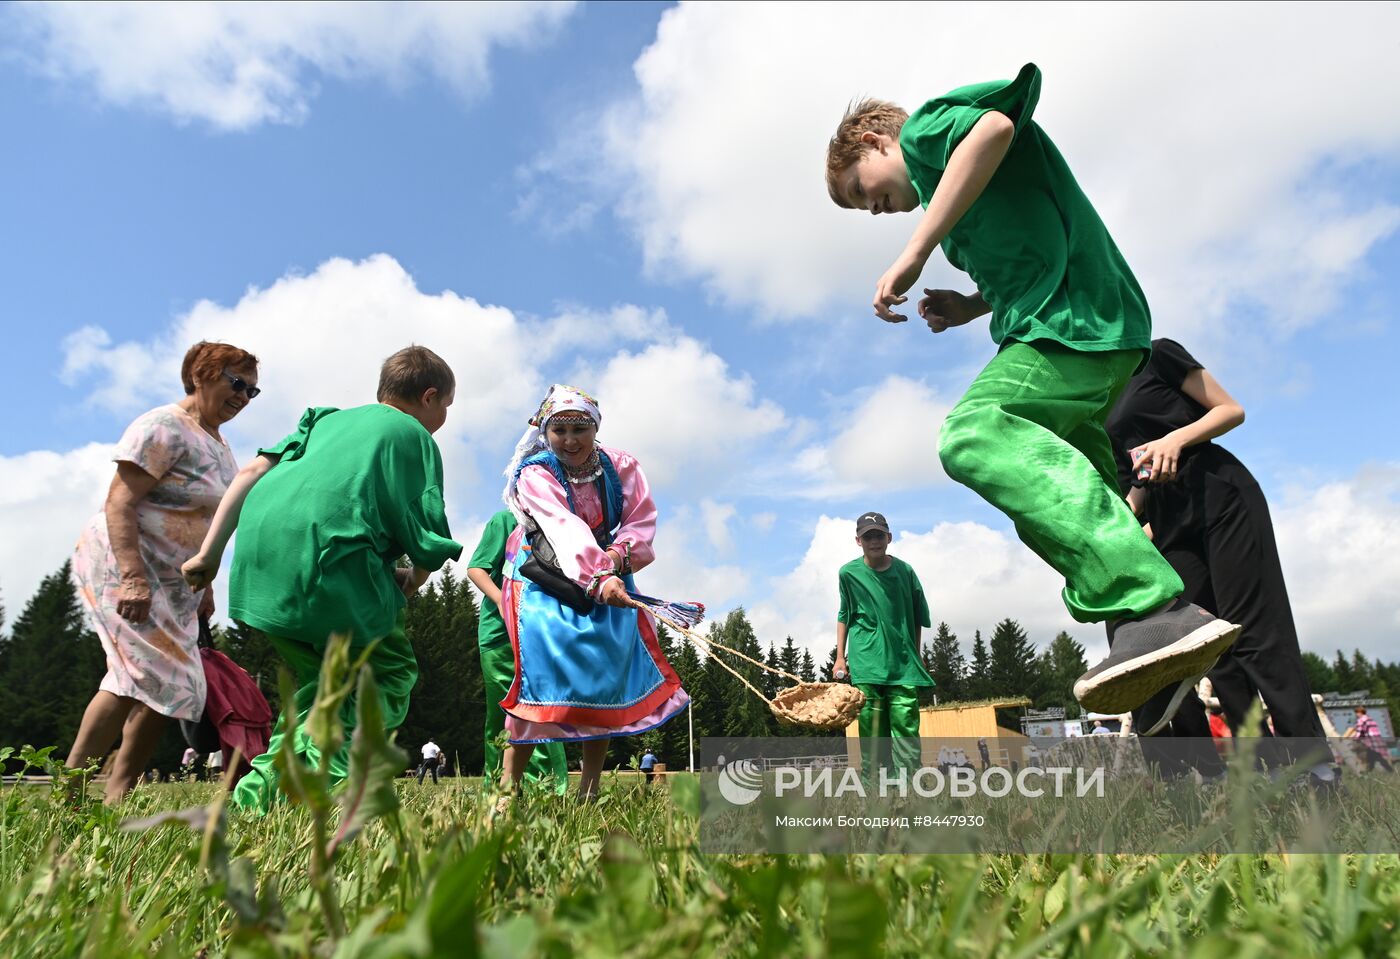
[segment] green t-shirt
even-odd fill
[[[1014,141],[986,188],[941,244],[949,263],[971,276],[992,311],[990,334],[998,346],[1047,338],[1081,351],[1142,350],[1145,358],[1150,347],[1151,321],[1146,298],[1103,223],[1052,141],[1031,118],[1039,98],[1041,73],[1034,64],[1026,64],[1015,79],[965,86],[925,103],[904,123],[899,140],[906,167],[922,205],[927,207],[954,150],[983,115],[997,110],[1015,123]]]
[[[860,557],[844,565],[838,573],[840,602],[838,621],[847,624],[846,657],[852,683],[915,686],[931,686],[935,683],[921,662],[919,646],[919,628],[931,626],[929,610],[919,579],[910,564],[891,556],[891,565],[883,571],[875,571]]]
[[[508,537],[517,527],[516,517],[508,510],[502,510],[493,515],[486,524],[477,546],[469,561],[469,568],[485,570],[491,580],[498,588],[502,585],[505,551]],[[483,597],[479,614],[479,646],[486,648],[509,643],[506,627],[498,605]]]
[[[405,554],[420,568],[435,570],[461,554],[462,546],[451,539],[442,494],[443,471],[439,449],[429,432],[414,418],[388,405],[376,404],[349,409],[311,408],[304,413],[296,431],[263,452],[281,459],[251,490],[240,514],[229,588],[230,617],[272,634],[320,645],[333,632],[350,632],[356,646],[388,634],[405,602],[393,574],[397,559]]]

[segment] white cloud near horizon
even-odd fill
[[[575,8],[572,2],[523,2],[504,4],[349,2],[218,3],[50,2],[17,4],[8,15],[26,39],[20,54],[38,70],[53,77],[88,83],[100,99],[121,106],[145,106],[181,121],[200,120],[222,130],[245,130],[265,122],[298,123],[308,115],[320,79],[377,80],[399,88],[423,74],[439,80],[465,98],[489,88],[489,58],[497,47],[529,47],[546,41]]]
[[[1301,647],[1330,661],[1338,649],[1392,662],[1400,660],[1400,555],[1392,546],[1400,540],[1400,462],[1367,466],[1351,477],[1288,489],[1271,512]],[[934,624],[947,621],[969,654],[976,629],[987,639],[996,623],[1007,617],[1017,620],[1041,650],[1063,629],[1084,644],[1091,664],[1108,652],[1102,625],[1074,623],[1059,598],[1063,580],[1011,534],[973,522],[942,522],[923,533],[896,528],[891,553],[912,564],[924,587]],[[838,569],[859,554],[852,520],[822,516],[815,523],[806,553],[795,568],[773,578],[748,613],[762,644],[780,643],[789,635],[822,663],[834,645]]]
[[[893,374],[865,393],[851,413],[839,418],[843,426],[826,445],[815,444],[804,449],[796,461],[797,470],[810,476],[811,482],[802,486],[801,495],[812,499],[892,492],[937,486],[950,482],[938,457],[938,440],[944,419],[951,405],[926,384]]]
[[[1400,64],[1390,39],[1400,30],[1400,7],[1358,4],[1294,5],[1264,16],[1247,4],[1181,5],[953,4],[864,4],[683,4],[664,13],[654,41],[635,62],[636,95],[604,107],[602,181],[628,184],[614,200],[639,239],[649,272],[702,282],[716,296],[767,317],[817,317],[834,303],[861,303],[913,231],[915,216],[872,218],[833,206],[822,181],[825,146],[847,102],[863,94],[893,99],[910,108],[961,84],[1012,76],[1025,61],[1040,64],[1045,79],[1036,118],[1059,146],[1145,287],[1161,332],[1223,337],[1241,306],[1268,310],[1275,336],[1325,317],[1348,282],[1367,273],[1371,249],[1400,226],[1400,196],[1348,189],[1349,176],[1400,158],[1400,117],[1390,92],[1400,86]],[[852,24],[896,22],[901,35],[918,38],[922,56],[853,56]],[[971,286],[934,254],[923,284]]]
[[[202,300],[147,339],[117,342],[101,327],[85,327],[65,339],[63,379],[88,391],[82,402],[91,411],[124,420],[180,397],[178,366],[188,345],[204,338],[232,343],[259,356],[261,395],[223,429],[240,462],[292,430],[306,406],[353,406],[373,401],[381,360],[411,342],[427,345],[446,359],[457,375],[456,400],[437,439],[443,452],[449,512],[455,530],[478,530],[484,517],[498,507],[503,467],[549,382],[574,382],[600,397],[604,414],[603,441],[636,453],[658,496],[672,509],[680,509],[696,489],[719,493],[735,480],[734,461],[751,461],[771,435],[787,423],[780,408],[758,396],[754,384],[702,344],[677,332],[663,311],[624,304],[606,310],[569,306],[550,318],[531,318],[448,291],[425,293],[394,258],[381,253],[361,261],[329,259],[310,274],[285,276],[264,287],[252,287],[232,306]],[[38,580],[60,564],[87,519],[99,508],[113,469],[108,459],[119,429],[74,452],[35,451],[0,459],[0,530],[0,587],[13,605],[26,600]],[[729,597],[735,576],[724,566],[702,567],[693,562],[722,531],[724,507],[716,505],[712,516],[696,516],[677,566]]]

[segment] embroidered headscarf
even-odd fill
[[[530,420],[528,426],[517,444],[514,454],[504,473],[507,481],[503,495],[504,502],[521,522],[525,520],[515,497],[516,477],[520,466],[529,456],[550,449],[545,434],[550,419],[561,413],[586,414],[597,427],[601,427],[601,415],[598,402],[594,397],[572,386],[554,384]]]

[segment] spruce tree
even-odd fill
[[[477,775],[481,773],[484,753],[484,696],[477,639],[478,607],[466,579],[459,580],[450,566],[445,566],[436,583],[431,583],[410,600],[405,614],[407,634],[418,662],[419,679],[412,693],[407,717],[398,734],[398,743],[414,758],[427,738],[432,737],[461,775]]]
[[[765,694],[770,700],[782,688],[787,684],[776,672],[780,667],[776,646],[770,642],[764,662],[768,669],[762,672],[762,688]]]
[[[1302,654],[1302,661],[1304,669],[1312,693],[1322,694],[1339,690],[1335,673],[1330,665],[1319,654],[1305,650]]]
[[[1035,700],[1035,708],[1065,707],[1068,716],[1077,716],[1079,711],[1078,703],[1073,694],[1073,685],[1088,668],[1084,647],[1063,630],[1055,638],[1039,659],[1038,666],[1043,680],[1040,694]]]
[[[1018,623],[1011,619],[1005,619],[996,625],[991,639],[988,675],[990,696],[1011,698],[1024,697],[1035,699],[1040,691],[1043,680],[1036,667],[1036,650]]]
[[[12,745],[57,746],[56,755],[65,757],[85,710],[105,672],[105,657],[96,635],[87,627],[86,616],[71,581],[71,565],[66,561],[59,570],[45,577],[16,620],[4,645],[4,667],[0,677],[0,744]]]
[[[1359,688],[1351,664],[1339,649],[1332,665],[1333,672],[1339,687],[1337,691],[1344,693],[1354,691]]]
[[[779,668],[786,672],[800,677],[802,668],[801,653],[795,644],[793,639],[790,635],[785,638],[785,642],[779,654],[778,662]]]
[[[989,675],[989,656],[987,648],[978,629],[975,634],[970,666],[967,675],[967,686],[968,700],[978,700],[991,698]]]
[[[961,652],[957,637],[950,629],[946,622],[940,622],[932,641],[926,646],[925,664],[936,684],[933,691],[941,703],[968,699],[967,664]]]
[[[670,661],[678,676],[683,687],[691,697],[690,711],[696,710],[701,691],[703,665],[694,645],[689,639],[683,638],[675,642]],[[663,727],[671,731],[665,742],[666,756],[657,755],[672,769],[686,769],[689,759],[689,733],[692,726],[697,740],[705,734],[696,713],[692,712],[689,716],[679,716]]]
[[[750,688],[736,679],[734,683],[734,694],[727,705],[724,724],[724,736],[765,736],[771,733],[772,715],[766,704],[753,694]],[[723,644],[754,660],[762,660],[762,650],[742,608],[729,613],[721,630]],[[745,660],[737,659],[729,664],[754,687],[763,690],[762,670]],[[718,655],[726,655],[721,651]]]
[[[1354,689],[1370,689],[1374,682],[1374,671],[1372,665],[1358,648],[1353,654],[1351,665],[1353,676]]]
[[[801,665],[798,674],[805,683],[817,682],[817,672],[810,651],[804,648],[802,652]],[[824,681],[830,681],[830,665],[826,672]],[[834,666],[834,649],[833,647],[832,660]]]

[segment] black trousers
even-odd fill
[[[420,763],[418,778],[419,784],[423,783],[426,774],[431,773],[434,784],[437,784],[439,780],[439,760],[435,757],[431,759],[423,759]]]
[[[1242,626],[1241,636],[1208,674],[1232,732],[1240,733],[1250,707],[1260,697],[1267,706],[1278,741],[1261,743],[1260,756],[1271,763],[1331,761],[1305,672],[1267,503],[1258,483],[1244,466],[1225,450],[1211,445],[1194,458],[1190,477],[1169,486],[1151,487],[1148,515],[1160,551],[1185,582],[1185,598],[1224,619]],[[1170,724],[1169,736],[1210,737],[1204,705],[1192,691]],[[1168,688],[1135,713],[1135,727],[1160,715],[1173,691]],[[1201,750],[1198,758],[1203,771],[1220,766],[1213,750]],[[1267,723],[1257,733],[1268,736]]]

